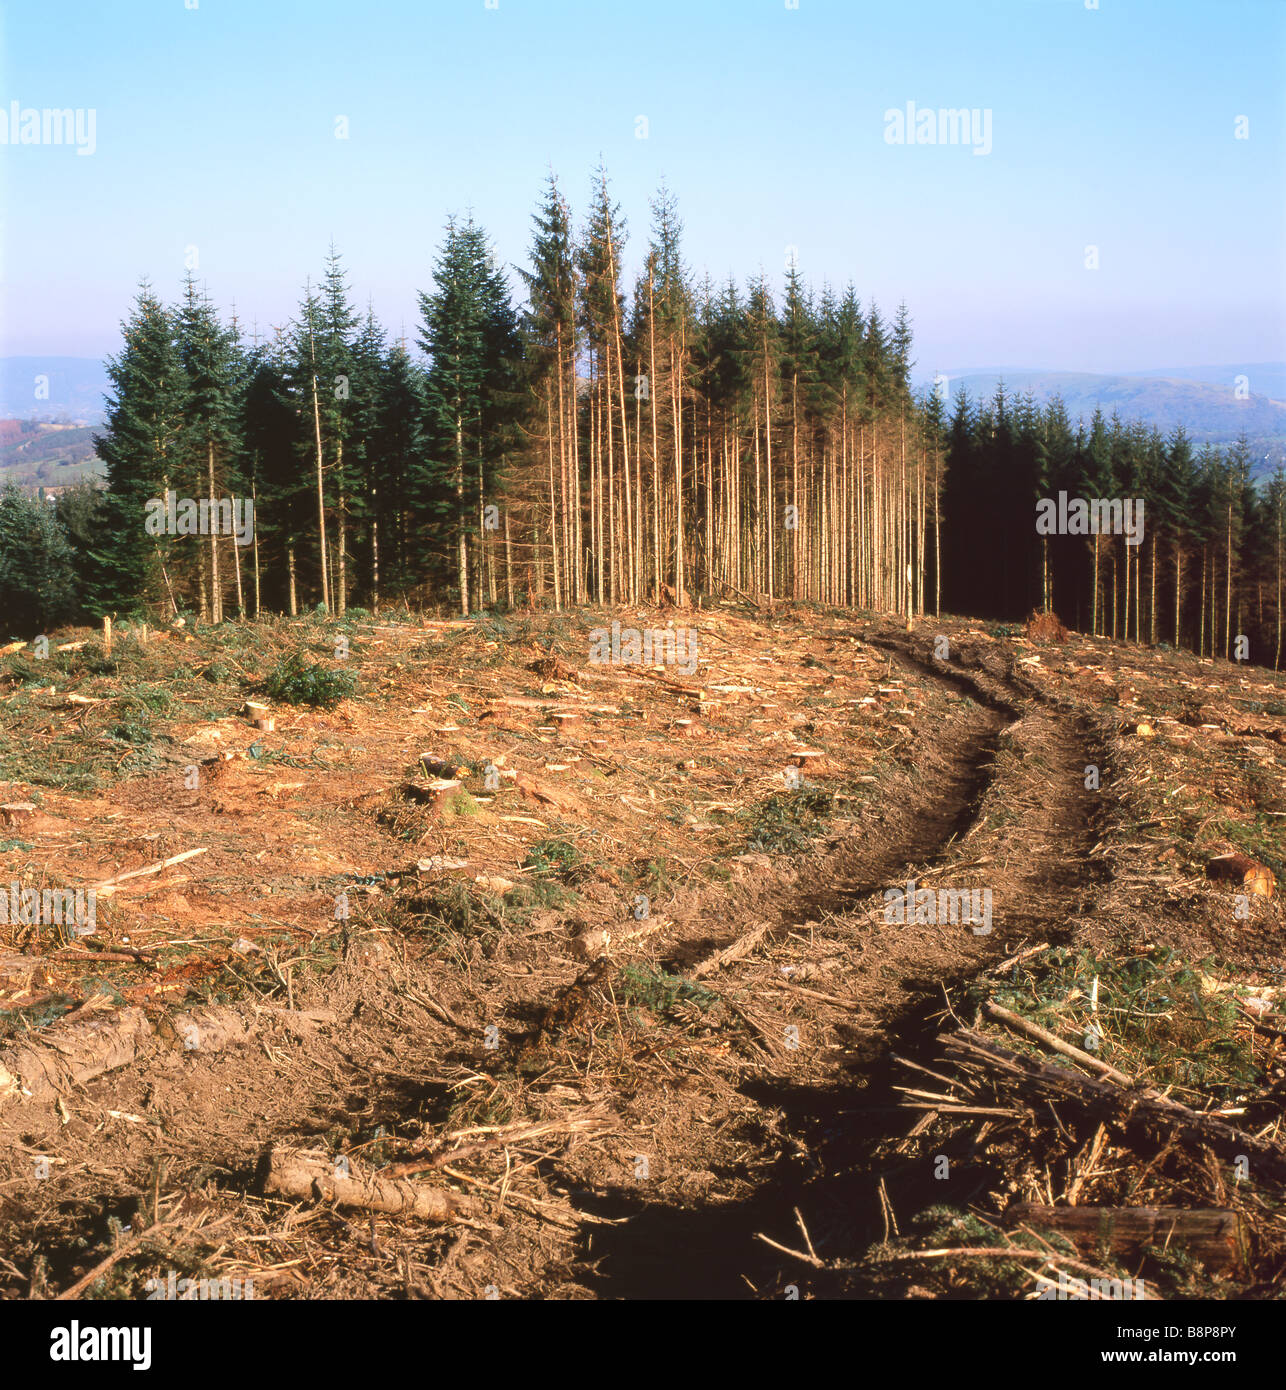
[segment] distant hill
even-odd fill
[[[102,473],[102,465],[94,451],[92,436],[98,427],[54,424],[27,420],[0,420],[0,488],[11,482],[23,487],[62,487]]]
[[[105,408],[104,394],[110,386],[103,363],[92,357],[0,357],[0,418],[13,419],[61,421],[84,424],[99,424],[103,420]],[[48,399],[37,398],[37,377],[48,379]]]
[[[1072,420],[1090,419],[1097,405],[1108,417],[1116,410],[1123,420],[1136,419],[1168,433],[1180,423],[1196,443],[1230,444],[1244,431],[1250,442],[1258,476],[1286,462],[1286,363],[1264,363],[1175,369],[1116,375],[994,368],[944,372],[951,397],[962,387],[974,400],[991,398],[1002,378],[1008,393],[1018,395],[1030,390],[1041,405],[1060,394]],[[1236,400],[1234,392],[1237,376],[1245,376],[1250,394],[1246,400]],[[923,388],[931,385],[932,377],[918,382]],[[1281,399],[1269,394],[1270,390],[1282,392]]]
[[[1230,444],[1244,430],[1251,444],[1259,476],[1286,462],[1286,362],[1165,368],[1124,374],[1104,374],[998,367],[970,368],[944,372],[951,397],[962,387],[974,399],[990,398],[1003,377],[1007,391],[1017,394],[1030,390],[1042,405],[1059,393],[1072,419],[1089,419],[1096,407],[1153,425],[1166,434],[1181,422],[1195,443]],[[102,362],[91,357],[0,357],[0,419],[100,426],[104,418],[104,393],[111,388]],[[0,468],[6,475],[21,462],[26,471],[38,470],[43,463],[58,466],[86,462],[92,450],[87,432],[25,440],[16,454],[8,441],[0,449]],[[48,377],[49,399],[35,399],[35,377]],[[1237,378],[1245,376],[1250,396],[1240,401],[1233,396]],[[931,386],[932,376],[918,380],[917,387]]]
[[[1151,370],[1132,374],[1147,377],[1162,377],[1182,381],[1198,381],[1229,387],[1240,376],[1245,376],[1252,393],[1266,396],[1274,400],[1286,402],[1286,363],[1268,363],[1228,364]]]

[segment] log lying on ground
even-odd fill
[[[8,991],[16,992],[26,988],[30,988],[37,977],[46,975],[49,969],[49,962],[41,957],[0,949],[0,984]]]
[[[56,1023],[39,1035],[39,1040],[0,1050],[0,1101],[23,1097],[40,1100],[69,1093],[78,1085],[135,1060],[148,1046],[153,1035],[144,1011],[134,1006],[60,1028]]]
[[[154,1035],[171,1048],[195,1052],[213,1052],[249,1040],[256,1028],[235,1009],[222,1006],[198,1007],[163,1017],[154,1030],[141,1007],[106,1010],[87,1017],[85,1004],[72,1015],[30,1035],[27,1042],[0,1049],[0,1104],[16,1100],[46,1101],[71,1094],[82,1084],[115,1069],[132,1063],[151,1050]]]
[[[1230,1165],[1243,1154],[1248,1159],[1251,1182],[1271,1181],[1286,1185],[1286,1150],[1237,1129],[1215,1117],[1198,1113],[1176,1102],[1147,1091],[1126,1089],[1103,1077],[1090,1077],[1013,1051],[972,1030],[962,1029],[950,1034],[945,1043],[946,1057],[975,1073],[980,1070],[996,1090],[1018,1097],[1034,1109],[1042,1109],[1050,1102],[1067,1102],[1081,1107],[1093,1117],[1128,1136],[1139,1133],[1155,1144],[1176,1143],[1197,1152],[1206,1147]],[[976,1092],[977,1079],[972,1074],[966,1084]]]
[[[191,1052],[202,1051],[211,1052],[248,1041],[253,1031],[253,1025],[246,1020],[238,1010],[224,1006],[201,1006],[163,1016],[157,1026],[157,1036],[171,1048]]]
[[[276,1145],[267,1153],[264,1192],[297,1199],[331,1202],[339,1206],[420,1218],[435,1222],[446,1222],[469,1210],[468,1200],[445,1189],[424,1186],[407,1180],[381,1179],[357,1161],[320,1152]]]
[[[1230,1270],[1244,1268],[1248,1251],[1247,1231],[1239,1214],[1231,1210],[1140,1207],[1103,1207],[1053,1206],[1023,1203],[1010,1207],[1004,1215],[1007,1227],[1023,1226],[1062,1234],[1085,1253],[1105,1248],[1118,1256],[1134,1259],[1148,1247],[1178,1250],[1200,1260],[1210,1270]]]
[[[763,939],[773,926],[772,922],[762,922],[742,935],[727,947],[697,964],[690,973],[694,979],[700,979],[749,954]]]

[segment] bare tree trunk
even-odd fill
[[[254,605],[254,617],[257,622],[261,613],[261,576],[259,555],[257,489],[256,485],[252,483],[252,500],[255,505],[256,522],[253,532]]]
[[[650,408],[652,443],[653,523],[653,559],[654,563],[653,598],[659,600],[663,579],[661,544],[662,525],[660,491],[660,469],[657,412],[657,384],[656,375],[654,289],[652,276],[649,271],[648,292],[649,371],[648,395]]]
[[[372,487],[371,494],[372,517],[371,522],[371,594],[373,615],[378,616],[380,611],[380,574],[378,493],[376,488]]]
[[[342,478],[342,439],[337,444],[337,475],[340,480],[337,519],[337,557],[338,571],[336,587],[336,607],[338,616],[343,617],[346,611],[347,593],[346,551],[347,529],[347,500]]]
[[[513,575],[512,548],[509,511],[506,507],[504,525],[505,547],[505,580],[507,604],[511,611],[515,605]]]
[[[220,583],[218,544],[218,529],[215,517],[215,492],[214,447],[213,440],[207,440],[207,474],[211,519],[210,555],[211,597],[211,616],[214,623],[222,622],[222,599]]]
[[[558,514],[553,452],[552,395],[547,386],[546,403],[546,414],[548,434],[547,450],[549,479],[551,566],[555,610],[560,611],[562,607],[562,595],[559,564],[558,525]],[[560,400],[560,454],[562,449],[561,430],[561,366],[559,372]]]
[[[327,544],[323,476],[323,452],[313,335],[310,327],[309,337],[312,368],[312,397],[314,410],[316,453],[316,476],[318,511],[319,560],[321,569],[322,602],[328,613],[330,608],[329,582],[327,568]]]
[[[1230,498],[1227,517],[1226,562],[1225,634],[1225,658],[1230,660],[1232,653],[1232,563],[1233,559],[1232,528],[1233,509]]]
[[[468,556],[463,501],[464,497],[463,478],[463,419],[457,415],[455,436],[456,444],[455,489],[457,501],[457,573],[462,615],[467,617],[470,611],[469,599]]]

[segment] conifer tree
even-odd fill
[[[422,322],[419,344],[431,361],[426,384],[427,420],[433,433],[433,468],[420,479],[423,494],[439,493],[445,481],[452,498],[450,524],[454,539],[455,572],[461,612],[470,613],[469,540],[480,534],[479,514],[513,444],[510,429],[518,350],[517,324],[505,280],[491,257],[483,229],[470,218],[462,224],[449,220],[444,245],[435,264],[434,292],[420,294]]]
[[[183,425],[187,386],[175,345],[172,318],[145,280],[141,285],[131,315],[122,326],[124,348],[106,363],[112,390],[108,398],[105,431],[93,440],[106,469],[106,488],[98,538],[93,554],[89,604],[95,615],[132,609],[156,595],[162,583],[172,612],[178,613],[177,599],[165,565],[174,539],[165,535],[150,536],[145,528],[148,501],[162,499],[177,477],[180,464],[178,442]]]

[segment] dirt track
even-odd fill
[[[597,1265],[596,1291],[611,1296],[694,1297],[773,1292],[810,1282],[809,1261],[782,1257],[757,1235],[824,1260],[845,1259],[891,1231],[886,1214],[933,1200],[964,1204],[974,1194],[933,1178],[925,1162],[890,1159],[885,1149],[908,1123],[891,1088],[891,1055],[919,1056],[936,1035],[947,987],[1029,943],[1065,939],[1092,902],[1094,819],[1099,807],[1083,781],[1093,742],[1072,721],[1027,701],[1004,675],[962,664],[934,662],[921,643],[884,638],[899,667],[971,694],[979,703],[917,749],[920,796],[885,797],[881,811],[843,838],[781,905],[773,937],[795,943],[791,961],[842,960],[826,986],[843,1001],[816,1011],[807,1061],[788,1048],[746,1089],[780,1118],[773,1131],[777,1151],[753,1192],[735,1203],[716,1201],[697,1209],[647,1201],[609,1209],[628,1214],[628,1223],[592,1238],[587,1252]],[[956,925],[888,925],[883,920],[883,891],[906,881],[991,888],[997,907],[993,933],[982,937]]]

